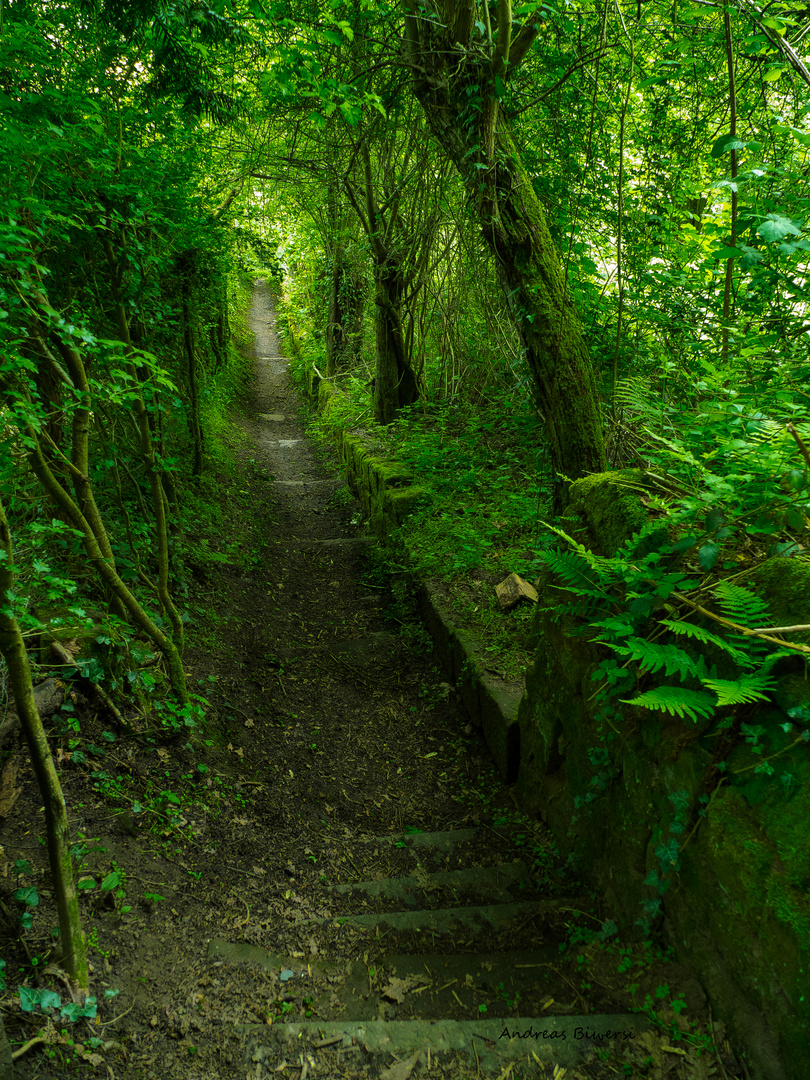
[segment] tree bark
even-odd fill
[[[507,0],[498,0],[496,37],[485,45],[471,43],[475,32],[475,0],[443,0],[431,12],[410,0],[402,0],[406,16],[406,46],[415,93],[424,110],[432,134],[456,166],[474,206],[484,236],[496,260],[500,280],[524,346],[539,406],[545,418],[552,468],[555,475],[555,509],[561,509],[565,501],[564,477],[571,480],[607,468],[600,410],[591,361],[579,318],[567,295],[559,253],[551,237],[546,218],[509,127],[499,107],[500,85],[527,51],[536,30],[524,26],[511,42],[511,6]]]
[[[418,400],[418,388],[415,375],[406,358],[401,323],[399,315],[403,290],[402,274],[394,256],[386,252],[382,262],[375,262],[375,323],[377,360],[374,389],[374,415],[377,423],[386,424],[391,422],[400,408],[412,404]]]
[[[28,425],[26,433],[30,443],[29,460],[32,470],[46,493],[53,501],[73,527],[81,532],[85,550],[92,564],[96,569],[102,582],[119,600],[126,612],[130,623],[141,630],[155,645],[165,659],[172,689],[182,704],[187,704],[189,700],[182,660],[178,648],[156,625],[118,574],[113,563],[104,556],[92,529],[74,500],[53,473],[43,454],[33,425]]]
[[[21,632],[9,600],[14,574],[13,553],[10,532],[3,505],[0,500],[0,652],[7,665],[14,703],[28,746],[32,764],[44,805],[48,852],[58,914],[61,946],[64,955],[63,962],[76,994],[84,1000],[89,990],[89,975],[84,934],[82,930],[70,852],[70,838],[65,802],[43,725],[36,706],[28,658]]]

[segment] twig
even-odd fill
[[[103,1022],[101,1022],[99,1026],[104,1027],[116,1023],[130,1012],[131,1012],[134,1007],[135,1003],[134,1003],[126,1010],[122,1013],[110,1020]]]
[[[89,685],[93,694],[104,708],[108,710],[120,725],[126,730],[131,730],[130,726],[107,693],[101,686],[88,679],[86,681]],[[75,659],[57,640],[53,639],[49,642],[51,650],[61,660],[62,664],[80,668]]]
[[[807,464],[808,468],[810,468],[810,452],[798,433],[798,432],[792,423],[787,423],[787,429],[794,439]]]
[[[16,1061],[34,1047],[40,1044],[45,1045],[50,1045],[48,1040],[40,1036],[38,1036],[29,1040],[18,1049],[12,1052],[12,1061]]]
[[[711,619],[746,636],[756,636],[764,640],[788,649],[810,655],[810,646],[791,643],[779,638],[775,638],[760,630],[753,630],[725,618],[714,613],[679,593],[673,593],[672,596],[677,600],[685,603],[693,609],[705,615]]]

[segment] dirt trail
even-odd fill
[[[340,494],[344,480],[320,460],[302,425],[297,397],[279,349],[270,290],[259,282],[250,318],[255,341],[255,379],[241,424],[247,437],[241,466],[225,499],[231,510],[222,544],[229,557],[197,566],[196,605],[205,611],[210,637],[194,634],[186,665],[216,706],[208,747],[180,750],[134,745],[117,761],[124,795],[117,805],[88,798],[88,774],[65,771],[66,801],[77,810],[73,825],[94,841],[83,868],[99,880],[115,866],[124,874],[129,898],[143,897],[128,914],[90,899],[85,923],[95,934],[95,990],[119,989],[93,1033],[104,1044],[82,1048],[101,1055],[95,1069],[61,1043],[49,1059],[35,1050],[18,1064],[19,1077],[109,1074],[112,1080],[256,1080],[271,1076],[345,1078],[552,1076],[556,1058],[566,1064],[568,1080],[616,1076],[621,1058],[637,1063],[663,1052],[649,1033],[631,1045],[573,1036],[584,1020],[593,1034],[601,1015],[627,1013],[631,979],[643,992],[668,978],[689,996],[687,974],[644,963],[618,976],[616,956],[598,943],[560,955],[577,919],[592,930],[605,917],[591,897],[561,873],[542,828],[519,818],[481,740],[458,710],[420,630],[374,565],[367,540],[357,533],[358,506]],[[521,1039],[539,1014],[548,1030],[568,1031],[568,1056],[554,1054],[561,1042],[535,1036],[510,1055],[499,1025],[511,1024]],[[163,816],[118,811],[163,789],[183,793],[179,806],[166,800]],[[667,1061],[667,1076],[701,1076],[690,1053]],[[38,853],[34,837],[5,857]],[[6,825],[7,835],[23,833],[19,816]],[[18,813],[36,814],[31,796]]]

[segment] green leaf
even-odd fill
[[[110,891],[116,888],[121,884],[122,878],[121,872],[117,870],[113,870],[105,877],[101,884],[101,889],[104,891]]]
[[[699,549],[698,558],[702,569],[707,572],[714,568],[719,558],[720,550],[719,546],[713,542],[708,542]]]
[[[706,644],[711,644],[729,654],[736,659],[746,660],[746,654],[724,639],[701,626],[679,620],[664,619],[661,624],[674,633],[688,637],[696,641]]]
[[[686,716],[696,722],[701,718],[710,718],[714,713],[716,706],[715,698],[709,694],[680,687],[660,686],[654,690],[646,692],[633,699],[622,699],[623,703],[638,706],[652,710],[665,712],[682,718]]]
[[[20,903],[30,907],[36,907],[39,903],[39,896],[37,890],[34,886],[25,886],[14,891],[13,898]]]
[[[780,79],[785,69],[781,66],[769,66],[762,74],[763,81],[770,83],[774,82]]]
[[[712,158],[718,158],[731,151],[745,149],[747,144],[736,135],[727,133],[718,137],[715,141],[712,147],[711,154]]]
[[[34,1012],[38,1007],[43,1011],[49,1008],[58,1008],[62,1005],[60,995],[50,990],[43,988],[33,988],[20,986],[19,990],[21,1009],[25,1012]]]
[[[756,231],[759,236],[767,242],[773,242],[781,240],[787,235],[797,236],[801,236],[801,230],[789,219],[776,214],[769,214],[766,220],[758,227]]]
[[[742,675],[739,680],[727,680],[702,678],[702,684],[717,693],[717,706],[744,704],[759,700],[768,700],[768,691],[774,689],[777,682],[772,676],[759,672],[748,675]]]
[[[701,669],[699,663],[683,650],[674,645],[664,645],[641,638],[637,638],[625,645],[621,645],[605,642],[618,654],[628,656],[639,664],[641,673],[649,672],[653,673],[664,669],[667,676],[677,674],[682,678],[699,674]]]

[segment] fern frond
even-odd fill
[[[708,718],[713,715],[716,705],[714,697],[707,693],[686,689],[682,687],[660,686],[655,689],[642,694],[634,699],[623,699],[624,703],[664,712],[680,717],[687,716],[696,723],[701,718]]]
[[[564,581],[568,588],[580,595],[605,597],[607,594],[604,586],[610,583],[600,579],[599,571],[578,553],[573,551],[558,550],[541,552],[541,557],[547,566],[559,577]]]
[[[749,674],[741,675],[738,680],[728,680],[704,678],[701,681],[703,685],[717,694],[717,706],[745,704],[755,701],[768,699],[768,692],[776,688],[776,681],[774,677],[760,671]]]
[[[703,627],[680,620],[664,619],[660,623],[677,635],[685,636],[704,644],[711,644],[725,652],[738,662],[746,660],[746,655],[743,650],[739,649],[720,636],[713,633]]]
[[[624,613],[591,622],[591,628],[606,631],[609,636],[616,638],[622,638],[630,636],[636,632],[634,622],[629,613]],[[595,639],[601,641],[605,641],[602,637]]]
[[[627,645],[620,645],[609,642],[604,642],[616,652],[640,663],[639,673],[653,673],[664,669],[667,676],[677,674],[682,680],[690,676],[698,675],[706,668],[683,650],[674,645],[664,645],[641,638],[636,638]]]
[[[660,413],[660,404],[654,398],[654,393],[647,379],[639,376],[629,376],[617,381],[614,391],[614,398],[618,407],[642,414],[648,418],[657,417]]]
[[[563,530],[542,521],[545,527],[565,541],[589,566],[603,575],[615,570],[618,560],[599,556],[577,541]]]
[[[726,617],[744,626],[751,628],[764,625],[769,619],[768,604],[762,599],[750,590],[735,584],[721,581],[715,586],[714,593]]]

